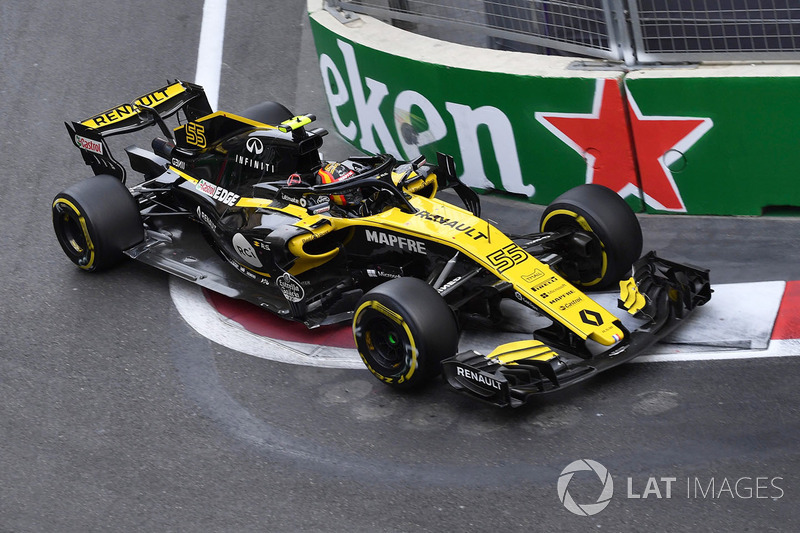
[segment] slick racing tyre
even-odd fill
[[[564,250],[559,252],[563,258],[557,267],[561,274],[577,286],[589,289],[602,289],[611,287],[624,277],[641,254],[643,242],[641,228],[635,215],[629,206],[618,194],[603,186],[595,184],[583,184],[567,191],[555,199],[544,211],[541,219],[540,228],[543,233],[568,229],[580,231],[590,239],[574,239],[566,245]]]
[[[143,225],[137,203],[123,183],[118,179],[109,175],[99,175],[84,180],[68,188],[56,196],[52,205],[53,226],[59,243],[67,256],[82,269],[89,271],[101,270],[113,266],[123,258],[123,251],[141,242],[144,237]]]
[[[459,332],[453,312],[437,291],[423,281],[415,278],[397,278],[384,283],[365,294],[357,305],[353,321],[354,338],[360,355],[367,367],[378,379],[391,386],[404,389],[413,388],[423,384],[440,373],[442,359],[455,355],[458,345]]]
[[[280,103],[272,101],[265,101],[248,108],[240,115],[245,118],[259,122],[263,124],[274,125],[278,125],[284,121],[294,117],[291,111]]]

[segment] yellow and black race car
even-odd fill
[[[406,389],[418,385],[443,372],[451,387],[497,405],[516,407],[533,395],[557,390],[628,360],[675,328],[694,308],[710,299],[709,271],[664,260],[651,253],[640,258],[643,237],[636,216],[616,193],[592,183],[567,191],[544,210],[538,233],[509,236],[481,217],[479,197],[457,178],[453,158],[438,153],[436,164],[420,159],[400,163],[389,155],[353,157],[343,162],[325,162],[318,155],[325,129],[308,129],[314,115],[295,116],[278,103],[265,102],[238,114],[212,112],[201,86],[179,81],[80,122],[67,123],[70,136],[95,174],[57,194],[52,205],[54,231],[66,255],[81,268],[90,271],[108,268],[127,256],[228,296],[247,300],[290,320],[300,321],[311,327],[351,320],[358,351],[369,370],[385,384]],[[548,320],[525,340],[502,345],[485,355],[470,350],[458,352],[460,330],[480,320],[489,327],[504,324],[507,301],[514,301]],[[107,138],[157,125],[163,134],[152,141],[152,151],[133,146],[126,148],[131,169],[144,177],[134,185],[126,186],[126,170],[110,153]],[[617,317],[586,294],[585,290],[621,287],[619,305],[638,318],[641,326],[630,332]],[[464,209],[436,197],[442,189],[452,189],[464,204]],[[171,129],[164,120],[176,115],[179,125]]]

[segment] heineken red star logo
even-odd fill
[[[598,79],[591,113],[562,113],[536,112],[536,119],[560,139],[582,156],[587,163],[586,182],[605,185],[624,197],[641,194],[647,204],[657,209],[672,211],[687,211],[669,166],[685,157],[684,154],[714,125],[710,118],[666,116],[644,116],[627,88],[624,100],[616,79]],[[638,164],[638,176],[634,161]]]

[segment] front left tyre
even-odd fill
[[[561,274],[579,288],[600,290],[614,287],[631,269],[633,263],[640,257],[643,244],[642,230],[635,214],[625,201],[617,193],[606,187],[596,184],[582,184],[565,192],[555,199],[543,212],[539,228],[543,232],[574,231],[588,238],[588,242],[584,242],[579,246],[566,246],[558,252],[563,258],[557,267]]]
[[[58,241],[68,258],[83,270],[96,271],[112,267],[123,258],[123,251],[141,242],[144,238],[143,224],[137,203],[125,185],[118,179],[109,175],[98,175],[76,183],[55,196],[52,206],[53,227]]]
[[[381,381],[391,386],[402,389],[414,388],[424,384],[441,372],[441,360],[455,355],[458,347],[459,333],[454,313],[437,291],[420,279],[405,277],[391,280],[379,285],[364,295],[356,307],[353,320],[353,332],[359,354],[369,370]]]

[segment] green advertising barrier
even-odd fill
[[[724,67],[709,66],[682,72],[649,71],[628,74],[625,81],[632,109],[632,130],[639,162],[639,172],[644,190],[658,191],[663,205],[679,212],[682,203],[687,213],[758,215],[764,213],[789,214],[800,205],[800,112],[800,65],[747,65]],[[673,182],[665,179],[660,164],[665,159]],[[657,210],[657,203],[648,200],[648,209]]]
[[[622,101],[617,72],[591,73],[566,70],[569,58],[548,58],[545,68],[531,54],[512,54],[517,61],[529,62],[521,67],[501,64],[508,57],[507,53],[448,44],[445,51],[439,42],[405,32],[363,16],[359,24],[342,25],[324,10],[311,13],[311,25],[330,111],[337,131],[357,148],[369,153],[388,152],[401,159],[412,159],[421,154],[434,161],[437,150],[454,156],[461,179],[475,189],[504,191],[539,204],[547,204],[565,190],[587,181],[587,174],[598,173],[589,163],[595,159],[592,146],[587,152],[564,142],[551,131],[550,116],[538,113],[552,110],[554,123],[562,113],[590,114],[598,87],[610,87],[605,96],[621,110]],[[620,145],[608,148],[623,152],[624,167],[601,169],[599,177],[612,172],[636,181],[629,135],[623,121],[614,130],[604,132],[604,138],[611,138]],[[635,194],[629,198],[635,210],[642,208]]]
[[[760,214],[765,206],[800,205],[800,187],[790,187],[792,162],[799,135],[787,135],[799,109],[790,95],[799,77],[748,78],[724,76],[702,78],[703,68],[677,74],[665,71],[627,74],[611,71],[579,71],[568,69],[572,59],[468,48],[411,34],[367,17],[345,25],[323,10],[318,0],[309,0],[310,18],[324,86],[335,128],[347,141],[366,153],[388,152],[403,160],[422,154],[434,161],[437,150],[454,155],[461,179],[475,189],[502,191],[537,204],[546,204],[571,187],[587,182],[604,184],[621,194],[636,211],[703,214]],[[775,142],[775,125],[780,125],[780,147]],[[764,90],[770,100],[755,96]],[[780,158],[774,152],[787,149]]]

